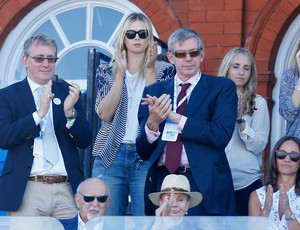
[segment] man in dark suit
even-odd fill
[[[43,35],[37,35],[29,38],[25,41],[23,48],[23,62],[27,72],[27,77],[23,80],[0,90],[0,148],[8,150],[6,159],[0,179],[0,209],[7,211],[13,216],[50,216],[58,218],[70,218],[77,214],[77,208],[73,197],[79,183],[84,179],[82,167],[79,158],[78,148],[86,148],[91,144],[92,134],[90,126],[85,118],[80,101],[80,87],[74,83],[70,85],[50,81],[54,73],[57,59],[57,46],[55,41]]]
[[[144,89],[143,102],[139,109],[140,134],[137,139],[137,151],[142,159],[151,161],[145,185],[145,211],[147,215],[154,215],[155,209],[148,198],[149,193],[159,191],[164,177],[170,173],[183,174],[188,178],[191,185],[191,191],[200,191],[203,195],[203,200],[201,204],[189,210],[188,215],[235,215],[235,206],[233,184],[230,170],[224,150],[232,135],[236,121],[237,105],[236,87],[232,81],[223,77],[216,77],[203,74],[200,70],[200,64],[204,58],[204,47],[201,38],[195,31],[188,29],[179,29],[172,34],[169,39],[167,56],[170,62],[175,65],[177,73],[174,79],[154,84]]]

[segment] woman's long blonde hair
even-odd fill
[[[118,47],[120,51],[127,50],[124,40],[125,40],[126,32],[131,24],[136,21],[139,21],[143,23],[145,27],[145,31],[146,29],[148,31],[148,35],[146,39],[147,45],[144,54],[144,58],[140,64],[138,68],[138,76],[146,77],[146,64],[148,60],[148,52],[150,45],[154,42],[152,26],[150,21],[144,14],[140,13],[130,13],[132,14],[128,15],[123,24],[120,31],[119,36],[117,40]],[[115,62],[115,57],[113,57],[111,61],[111,63],[113,67],[113,73],[115,77],[116,75],[117,69]]]
[[[242,113],[245,114],[252,115],[256,109],[255,106],[256,89],[257,85],[257,73],[255,61],[253,56],[249,50],[245,48],[244,48],[237,47],[233,48],[227,53],[223,59],[218,71],[218,76],[223,76],[227,77],[228,71],[228,70],[232,64],[233,58],[239,53],[246,55],[249,59],[251,63],[251,71],[250,76],[248,81],[244,87],[243,98],[243,104]]]

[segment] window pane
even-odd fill
[[[97,51],[102,52],[106,55],[110,57],[112,56],[110,53],[105,50],[100,48],[101,47],[90,46],[86,46],[84,47],[76,48],[76,49],[69,52],[61,59],[60,58],[57,64],[55,73],[57,74],[59,78],[62,78],[66,80],[82,80],[86,81],[87,77],[87,71],[88,49],[91,48],[96,48]],[[80,87],[83,89],[86,89],[86,83],[85,81],[85,85]]]
[[[112,34],[119,23],[123,15],[123,13],[121,13],[115,10],[103,7],[95,7],[93,13],[93,27],[92,29],[93,33],[92,38],[95,40],[100,40],[106,42],[107,42],[111,35]]]
[[[22,59],[22,56],[20,56],[20,58],[17,64],[16,70],[15,71],[14,80],[17,81],[24,79],[26,75],[26,71],[23,63],[21,59]]]
[[[84,7],[85,8],[79,8],[67,11],[57,15],[57,18],[62,28],[68,39],[71,44],[78,41],[85,40],[86,24],[86,8]]]
[[[38,28],[33,34],[39,34],[41,33],[46,35],[51,38],[52,38],[56,41],[58,48],[58,54],[64,47],[64,46],[60,37],[54,27],[51,21],[48,20]]]

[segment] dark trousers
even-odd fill
[[[261,179],[258,179],[248,186],[244,188],[239,190],[235,190],[235,194],[237,210],[237,215],[240,216],[248,216],[248,205],[249,199],[251,192],[261,187],[262,185]]]

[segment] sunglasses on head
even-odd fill
[[[291,160],[291,161],[296,162],[298,162],[300,158],[300,154],[296,152],[292,151],[293,152],[288,153],[284,150],[277,150],[275,151],[276,155],[276,158],[281,160],[285,159],[288,154],[289,156]]]
[[[189,54],[191,58],[192,58],[196,57],[200,55],[200,51],[203,49],[193,49],[189,50],[178,50],[171,53],[177,58],[187,58],[185,57]]]
[[[125,36],[129,39],[133,39],[137,36],[135,35],[138,34],[140,39],[144,39],[148,37],[148,30],[141,30],[137,31],[131,30],[127,30],[125,35],[127,35]]]
[[[57,63],[55,62],[59,59],[56,57],[51,57],[35,56],[29,56],[37,63],[43,63],[46,58],[49,64],[50,63]]]
[[[80,193],[80,195],[84,196],[83,197],[83,200],[88,203],[93,202],[96,197],[97,199],[97,201],[101,203],[105,203],[107,201],[108,197],[109,196],[105,194],[101,194],[98,196],[84,195]]]

